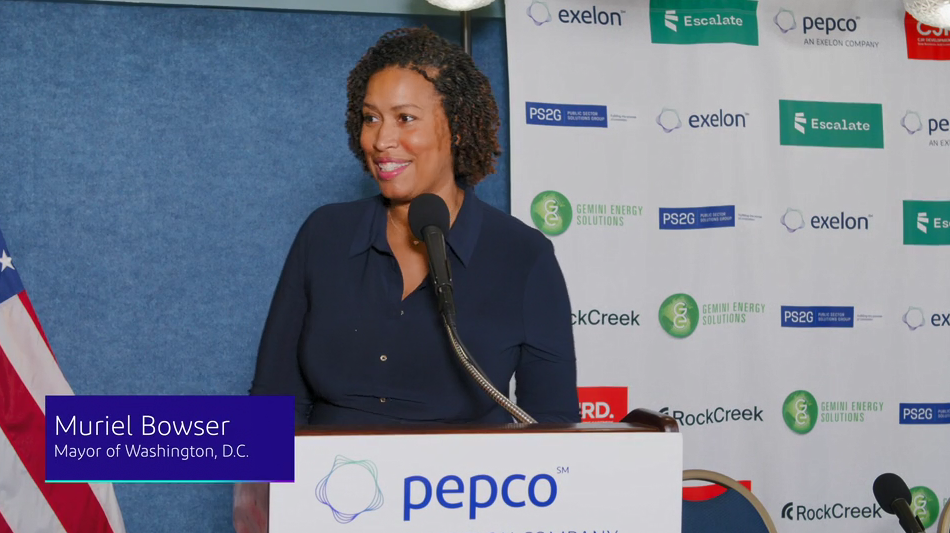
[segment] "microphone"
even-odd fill
[[[455,310],[451,271],[447,255],[445,236],[449,232],[450,220],[449,210],[443,199],[437,195],[430,193],[424,193],[412,200],[409,207],[408,218],[411,231],[416,238],[425,242],[427,251],[430,275],[437,295],[440,313],[446,321],[455,326]]]
[[[902,529],[907,533],[924,533],[925,530],[920,520],[910,508],[911,494],[909,489],[900,476],[892,473],[886,473],[879,476],[873,483],[873,493],[880,507],[887,513],[897,515]]]
[[[503,394],[493,385],[485,372],[467,350],[458,335],[451,272],[447,255],[445,237],[449,230],[450,222],[450,214],[447,206],[443,199],[436,194],[426,193],[418,196],[411,201],[408,214],[408,219],[411,231],[416,238],[424,241],[427,249],[430,275],[437,295],[440,313],[454,353],[459,362],[480,388],[521,423],[537,423],[534,419]]]

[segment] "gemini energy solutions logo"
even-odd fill
[[[940,505],[938,497],[932,490],[927,487],[921,486],[910,488],[911,496],[911,500],[910,504],[911,510],[920,520],[924,528],[926,529],[933,525],[937,520],[940,512]]]
[[[786,399],[783,406],[783,417],[786,424],[793,432],[800,434],[807,434],[814,428],[818,420],[818,405],[813,395],[804,390],[799,390],[790,394]]]
[[[905,200],[903,204],[903,245],[950,245],[950,201],[927,201]]]
[[[687,337],[694,332],[699,323],[699,307],[696,301],[688,294],[681,293],[672,295],[661,304],[659,312],[659,319],[661,327],[669,334],[674,337],[681,338]]]
[[[686,45],[705,43],[733,43],[758,46],[757,2],[749,0],[719,0],[712,2],[701,0],[650,0],[650,24],[653,43]]]
[[[565,196],[555,191],[544,191],[535,197],[531,205],[531,214],[532,220],[536,227],[548,236],[556,236],[566,232],[573,219],[573,210],[571,204]]]
[[[856,148],[884,148],[883,113],[881,104],[780,100],[780,145]]]
[[[367,460],[355,461],[339,455],[334,458],[334,463],[329,474],[318,483],[315,490],[317,500],[329,507],[335,520],[342,524],[350,523],[362,513],[379,509],[383,505],[384,499],[378,483],[378,475],[376,465],[371,461]]]

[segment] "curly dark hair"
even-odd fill
[[[500,119],[488,78],[477,68],[472,59],[462,48],[449,42],[429,29],[424,28],[403,28],[387,32],[363,56],[348,76],[346,124],[350,148],[368,173],[365,154],[360,143],[361,130],[363,125],[363,104],[369,79],[374,74],[388,67],[400,67],[414,70],[431,82],[442,97],[443,108],[449,123],[450,138],[458,140],[452,146],[453,165],[456,182],[461,187],[475,185],[493,172],[495,160],[501,153],[497,137]]]

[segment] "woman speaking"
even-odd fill
[[[448,261],[452,272],[459,334],[491,382],[506,396],[515,377],[517,405],[539,422],[579,422],[571,309],[565,283],[550,242],[541,233],[478,199],[472,187],[491,173],[500,150],[497,139],[499,116],[487,77],[478,70],[467,53],[427,29],[401,29],[386,33],[360,60],[348,77],[346,123],[350,148],[380,189],[377,197],[320,207],[307,218],[296,236],[279,279],[262,336],[251,395],[294,395],[297,424],[326,425],[419,423],[506,424],[513,418],[470,378],[456,359],[439,314],[438,301],[430,284],[426,245],[409,230],[409,203],[428,192],[443,199],[450,213],[450,230],[445,237]]]

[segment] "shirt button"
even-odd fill
[[[386,403],[387,399],[385,398],[380,398],[380,402],[382,403]]]
[[[400,316],[403,316],[404,314],[404,310],[400,310]]]
[[[384,354],[380,356],[380,360],[384,362],[387,361],[388,358],[387,355]]]

